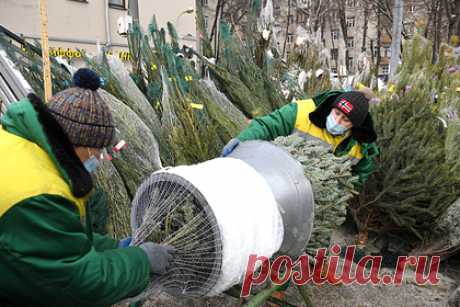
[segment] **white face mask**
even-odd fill
[[[99,165],[99,160],[93,155],[91,155],[89,159],[88,159],[83,163],[86,170],[90,173],[92,173],[96,171]]]
[[[336,122],[335,118],[331,110],[331,113],[328,115],[326,123],[326,128],[329,133],[333,135],[343,135],[348,129],[345,127],[341,125]]]

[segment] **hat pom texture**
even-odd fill
[[[99,76],[92,70],[87,68],[81,68],[74,74],[73,79],[73,84],[77,87],[94,91],[98,90],[101,86],[101,80]]]

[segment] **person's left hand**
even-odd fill
[[[132,237],[130,236],[128,237],[127,237],[123,239],[118,242],[118,248],[125,248],[129,247],[130,244],[132,240]]]

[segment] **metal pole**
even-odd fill
[[[112,45],[111,31],[110,24],[109,4],[109,0],[105,0],[105,17],[104,15],[105,21],[106,39],[105,49],[108,51]]]
[[[49,53],[48,36],[48,20],[47,15],[46,0],[40,0],[40,10],[41,32],[41,44],[42,50],[43,72],[44,89],[45,97],[45,101],[48,101],[52,96],[52,87],[51,74]]]
[[[138,0],[129,0],[128,5],[128,13],[132,18],[134,23],[135,22],[139,22],[139,9]]]
[[[395,0],[393,14],[392,42],[391,47],[390,71],[389,80],[393,80],[400,58],[401,44],[402,32],[403,12],[404,0]]]

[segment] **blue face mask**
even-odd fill
[[[332,111],[327,118],[326,124],[326,128],[329,133],[333,135],[343,135],[348,129],[341,125],[337,123],[332,113]]]
[[[83,163],[86,170],[90,173],[91,173],[95,172],[99,165],[99,160],[93,155],[91,155],[89,159],[88,159]]]

